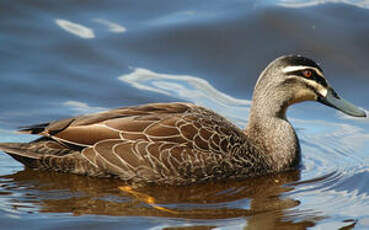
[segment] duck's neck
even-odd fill
[[[286,111],[289,103],[283,103],[289,100],[285,98],[283,92],[273,91],[275,90],[269,90],[269,91],[254,93],[249,119],[248,125],[245,132],[251,142],[257,146],[266,159],[268,164],[273,171],[283,171],[291,168],[297,165],[300,159],[300,148],[298,139],[294,129],[293,128],[286,118]]]

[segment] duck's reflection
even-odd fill
[[[72,213],[76,215],[90,214],[122,216],[145,216],[179,218],[202,220],[238,218],[246,218],[248,227],[259,227],[263,229],[267,229],[279,226],[293,226],[301,228],[313,226],[319,217],[309,217],[308,220],[299,217],[299,221],[294,221],[291,212],[301,202],[281,196],[283,193],[293,190],[292,186],[285,185],[298,181],[300,177],[300,171],[295,171],[240,181],[232,181],[202,184],[183,187],[161,186],[130,187],[132,192],[125,192],[118,188],[126,186],[122,181],[111,179],[102,179],[50,172],[43,172],[27,169],[15,174],[1,177],[1,187],[9,192],[14,188],[23,188],[22,192],[14,190],[18,195],[13,203],[35,204],[39,206],[40,212],[57,213]],[[150,202],[146,202],[146,197],[150,197]]]

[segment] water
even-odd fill
[[[154,102],[189,101],[211,108],[243,127],[247,121],[253,87],[260,72],[272,59],[284,54],[302,54],[320,62],[330,83],[348,100],[364,108],[369,109],[369,45],[369,1],[240,1],[76,1],[68,3],[63,1],[2,1],[0,19],[0,141],[31,141],[33,137],[14,134],[16,127],[112,108]],[[142,188],[130,193],[119,190],[120,181],[99,179],[28,170],[5,154],[0,154],[0,229],[196,229],[271,229],[275,228],[302,229],[311,227],[316,229],[369,228],[369,130],[369,119],[353,119],[317,103],[310,102],[292,106],[287,115],[297,130],[302,146],[302,166],[298,171],[242,181],[189,186],[185,188],[161,187]],[[158,206],[147,201],[150,195]]]

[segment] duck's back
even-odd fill
[[[30,167],[56,170],[94,176],[117,176],[124,180],[137,182],[141,181],[158,183],[183,184],[214,179],[248,177],[259,174],[261,170],[266,169],[262,157],[250,143],[243,131],[218,114],[204,108],[187,103],[162,103],[123,108],[101,113],[76,117],[64,120],[27,127],[20,131],[28,133],[44,135],[44,137],[31,143],[13,144],[0,144],[0,148]]]

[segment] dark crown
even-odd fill
[[[285,66],[308,66],[313,67],[319,69],[322,73],[323,71],[317,63],[310,59],[302,56],[300,55],[288,55],[290,56],[285,56],[281,61],[283,62]]]

